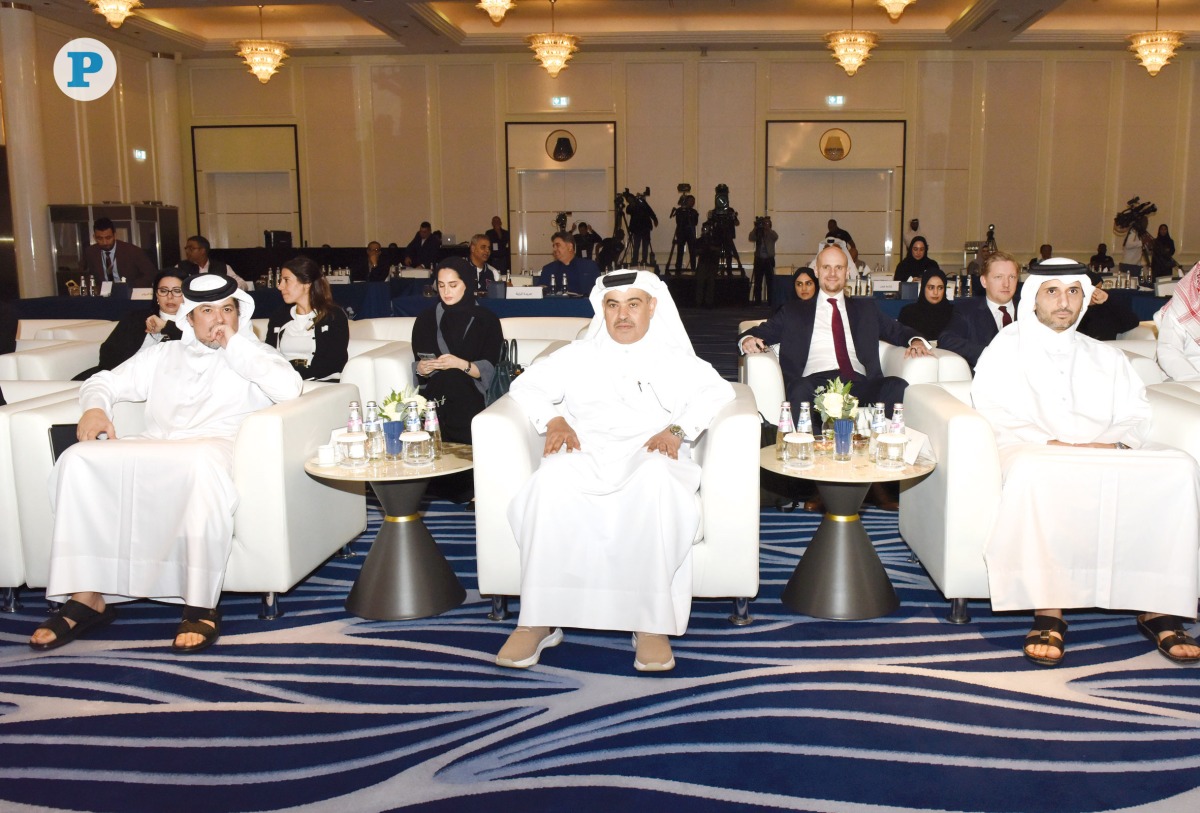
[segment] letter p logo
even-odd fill
[[[98,40],[87,38],[80,38],[71,41],[62,47],[55,58],[53,70],[56,83],[65,95],[78,101],[92,101],[105,95],[115,83],[117,67],[115,56],[107,46]]]

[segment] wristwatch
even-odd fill
[[[681,440],[684,440],[685,435],[684,431],[680,425],[673,424],[668,427],[668,431],[675,436]]]

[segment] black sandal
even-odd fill
[[[1178,616],[1160,615],[1146,620],[1143,614],[1137,617],[1137,627],[1144,636],[1156,644],[1159,653],[1173,662],[1181,664],[1192,664],[1200,662],[1200,656],[1185,657],[1171,654],[1170,649],[1175,646],[1196,646],[1197,642],[1183,629],[1184,619]],[[1164,638],[1158,638],[1164,632],[1173,633]]]
[[[191,654],[202,651],[215,643],[220,636],[220,626],[221,614],[215,609],[203,608],[185,605],[183,609],[182,620],[177,628],[175,637],[188,633],[194,633],[203,636],[203,641],[190,646],[180,646],[173,641],[172,650],[179,654]],[[203,622],[212,621],[212,625]]]
[[[103,611],[97,611],[78,601],[70,599],[53,615],[36,629],[46,629],[54,633],[56,637],[50,642],[41,644],[29,641],[30,648],[39,651],[47,651],[63,646],[83,636],[92,630],[112,622],[117,616],[116,608],[108,604]],[[73,626],[67,623],[68,620],[75,622]]]
[[[1064,620],[1053,616],[1043,615],[1035,615],[1033,626],[1030,633],[1026,637],[1023,651],[1025,658],[1031,662],[1041,666],[1052,667],[1059,665],[1065,655],[1065,634],[1068,628],[1068,623]],[[1046,645],[1058,650],[1060,654],[1056,658],[1044,657],[1036,657],[1030,654],[1028,648],[1035,645]],[[1058,639],[1051,638],[1051,633],[1057,633]]]

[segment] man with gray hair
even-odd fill
[[[35,631],[29,643],[37,651],[57,648],[116,618],[114,604],[142,597],[185,605],[172,647],[177,654],[204,650],[220,636],[217,605],[232,544],[233,517],[239,498],[232,479],[234,439],[242,422],[250,413],[300,395],[302,380],[280,352],[256,339],[250,327],[254,301],[228,276],[208,274],[189,277],[184,283],[184,303],[178,311],[182,339],[147,347],[111,371],[98,372],[81,386],[79,396],[82,409],[74,444],[58,460],[51,479],[51,502],[56,510],[46,597],[66,601],[61,610]],[[145,432],[118,440],[112,417],[115,403],[145,401]]]

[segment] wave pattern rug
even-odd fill
[[[27,592],[22,612],[0,619],[0,811],[237,811],[680,810],[721,813],[768,809],[818,811],[1198,811],[1200,803],[1200,670],[1175,667],[1151,651],[1127,614],[1072,614],[1065,665],[1051,670],[1029,666],[1018,651],[1029,617],[996,615],[976,603],[972,625],[952,626],[943,620],[947,607],[897,535],[896,515],[867,510],[865,522],[903,601],[888,618],[862,622],[832,622],[799,616],[782,608],[777,597],[817,523],[815,514],[762,512],[762,590],[748,628],[729,625],[727,604],[696,602],[688,635],[675,644],[678,667],[665,675],[637,675],[628,634],[573,631],[531,671],[501,670],[492,659],[514,624],[487,621],[487,605],[474,590],[473,515],[441,502],[430,504],[426,520],[469,591],[466,604],[438,618],[389,624],[348,617],[342,606],[371,536],[359,539],[356,559],[333,560],[284,598],[285,616],[274,622],[258,621],[255,598],[226,595],[224,636],[216,648],[191,658],[174,657],[165,648],[179,615],[168,607],[128,604],[115,624],[63,650],[36,655],[23,642],[41,617],[41,595]],[[373,509],[370,535],[381,520]]]

